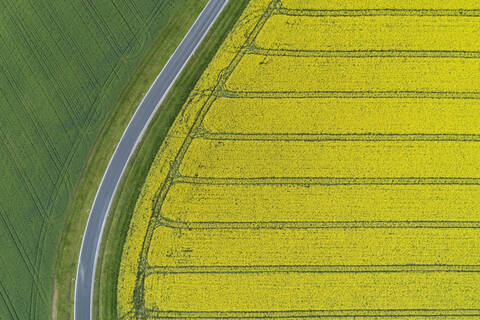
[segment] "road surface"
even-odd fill
[[[92,303],[96,263],[104,226],[111,203],[124,170],[147,126],[166,95],[180,73],[229,0],[210,0],[193,25],[159,74],[140,104],[125,131],[110,161],[99,187],[91,210],[83,237],[78,266],[75,287],[74,320],[90,320],[92,312]]]

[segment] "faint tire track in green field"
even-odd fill
[[[17,313],[16,312],[15,308],[9,297],[7,292],[1,280],[0,281],[0,296],[2,299],[4,303],[4,304],[8,311],[11,318],[12,319],[20,319]]]

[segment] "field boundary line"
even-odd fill
[[[276,14],[282,15],[295,16],[333,17],[339,16],[344,17],[353,17],[376,16],[440,16],[469,17],[480,17],[480,9],[396,9],[392,8],[378,9],[291,9],[282,6],[277,10]]]
[[[231,222],[207,221],[197,222],[177,220],[173,220],[161,215],[155,219],[156,224],[155,228],[163,226],[175,229],[201,230],[226,229],[232,230],[237,229],[251,229],[255,230],[270,229],[360,229],[358,228],[367,229],[480,229],[480,221],[437,221],[433,220],[429,221],[269,221],[259,222],[255,221],[247,222]]]
[[[155,274],[236,274],[253,273],[257,274],[262,273],[409,273],[413,272],[418,273],[431,273],[452,272],[463,273],[467,272],[480,273],[480,265],[440,265],[436,264],[426,265],[416,265],[412,264],[402,265],[370,265],[365,265],[264,265],[246,266],[242,265],[236,266],[213,266],[208,265],[204,266],[150,266],[147,271],[147,276]]]
[[[345,58],[377,58],[381,57],[390,58],[404,58],[408,57],[417,58],[460,58],[464,59],[469,58],[476,59],[480,58],[480,51],[445,50],[398,50],[394,49],[380,50],[322,50],[288,49],[260,48],[260,47],[253,46],[248,48],[248,53],[253,55],[272,56],[305,57],[318,58],[332,57]]]
[[[408,91],[333,91],[236,91],[223,88],[215,92],[218,97],[233,98],[254,98],[273,99],[294,98],[298,99],[305,98],[385,98],[412,98],[435,99],[480,99],[480,92],[478,91],[473,92],[441,91],[418,91],[414,90]]]
[[[149,318],[164,319],[197,319],[201,318],[214,319],[259,319],[300,318],[298,319],[312,318],[353,317],[367,318],[376,317],[432,317],[445,316],[476,317],[480,316],[480,309],[350,309],[346,310],[300,310],[278,311],[195,311],[191,312],[187,311],[168,311],[146,310],[145,316]]]
[[[196,133],[195,138],[207,140],[247,141],[309,141],[313,142],[330,141],[415,141],[430,141],[459,142],[473,142],[480,141],[480,134],[438,134],[416,133],[401,134],[393,133],[303,133],[242,133],[220,132],[212,132],[204,129]]]
[[[261,177],[243,178],[227,177],[223,178],[217,177],[202,177],[182,176],[180,175],[175,178],[175,183],[218,185],[303,185],[307,186],[312,185],[339,186],[337,185],[480,185],[480,178],[474,177]]]

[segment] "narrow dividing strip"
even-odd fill
[[[176,176],[174,183],[204,184],[211,185],[307,185],[362,185],[480,185],[480,178],[461,178],[439,177],[406,177],[402,178],[396,177],[374,177],[370,178],[354,177],[273,177],[247,178],[224,178],[202,177]]]
[[[223,89],[215,92],[219,97],[234,98],[262,98],[266,99],[285,98],[294,98],[298,99],[305,98],[413,98],[436,99],[480,99],[480,92],[441,92],[419,91],[236,91]]]
[[[340,16],[351,17],[374,16],[444,16],[467,17],[480,17],[480,9],[395,9],[391,8],[379,9],[345,9],[333,10],[311,9],[292,9],[281,7],[276,10],[276,14],[292,16],[310,16],[323,17]]]
[[[198,229],[309,229],[362,228],[366,228],[370,229],[377,228],[408,228],[412,229],[439,228],[472,229],[480,228],[480,221],[293,221],[277,221],[259,222],[255,221],[249,222],[222,222],[214,221],[196,222],[173,220],[159,214],[156,218],[156,226],[164,226],[176,229],[187,229],[191,230]]]
[[[425,58],[456,58],[469,59],[473,58],[477,59],[480,58],[480,51],[434,50],[303,50],[281,49],[261,48],[253,46],[248,48],[248,53],[250,54],[266,56],[278,56],[301,57],[310,57],[314,58],[323,57],[336,57],[359,58],[386,57],[395,57],[402,58],[406,57]]]
[[[433,264],[431,265],[271,265],[249,266],[152,266],[147,269],[147,274],[180,274],[201,273],[224,274],[251,273],[344,273],[382,273],[405,272],[480,272],[480,266],[476,265],[437,265]]]
[[[291,319],[322,318],[338,318],[353,317],[368,318],[377,317],[381,318],[402,317],[476,317],[480,316],[480,309],[399,309],[395,310],[389,309],[363,310],[355,310],[310,310],[272,311],[202,311],[198,312],[176,311],[166,311],[146,310],[145,314],[148,318],[159,319],[277,319],[286,318]]]
[[[421,133],[409,134],[377,133],[368,133],[362,134],[352,133],[342,134],[320,133],[319,134],[307,133],[288,134],[284,133],[240,133],[218,132],[211,132],[204,129],[198,131],[194,137],[209,140],[262,141],[456,141],[460,142],[465,141],[480,141],[480,134],[425,134]]]

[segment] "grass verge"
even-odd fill
[[[247,5],[250,0],[232,0],[228,4],[180,76],[152,121],[127,168],[117,190],[117,194],[112,205],[105,229],[97,266],[94,312],[98,319],[117,319],[116,310],[117,279],[120,266],[123,246],[136,202],[150,167],[162,142],[175,118],[201,75]]]
[[[166,62],[206,4],[208,0],[189,0],[187,8],[180,7],[174,11],[170,19],[158,32],[156,36],[157,40],[139,66],[127,86],[104,126],[95,143],[76,189],[75,194],[67,213],[67,219],[57,253],[57,259],[55,270],[54,292],[52,306],[52,319],[73,319],[74,284],[79,252],[86,222],[99,184],[117,143],[141,100]]]

